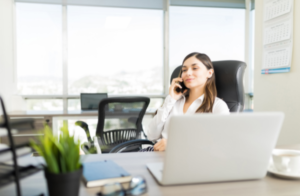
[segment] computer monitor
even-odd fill
[[[102,99],[107,98],[107,93],[82,93],[80,94],[81,106],[81,110],[97,110],[99,104]]]

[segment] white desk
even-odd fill
[[[163,162],[164,153],[154,152],[150,152],[146,153],[133,153],[113,154],[87,155],[82,157],[85,162],[89,162],[105,160],[112,160],[121,166],[133,176],[140,175],[146,179],[148,187],[148,193],[143,195],[156,196],[194,196],[204,195],[207,196],[222,196],[226,195],[231,196],[285,196],[300,195],[300,180],[288,180],[277,178],[269,174],[264,179],[259,180],[228,182],[217,183],[197,184],[160,187],[147,169],[145,164],[152,162]],[[22,190],[24,195],[36,195],[42,192],[46,193],[46,183],[42,171],[21,181]],[[81,184],[80,191],[80,196],[95,196],[100,189],[101,188],[85,188],[82,182]],[[13,184],[12,184],[0,189],[0,195],[7,196],[14,195],[15,188]],[[29,162],[31,163],[38,162],[41,158],[30,157],[23,161],[23,163]],[[288,149],[300,149],[300,145],[292,147]]]

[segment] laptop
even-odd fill
[[[151,163],[147,164],[147,168],[153,175],[160,185],[166,185],[218,182],[258,179],[262,178],[266,175],[268,166],[272,151],[275,146],[284,118],[284,114],[280,112],[274,112],[270,113],[243,113],[226,115],[214,114],[200,114],[171,116],[168,132],[168,142],[163,163]]]
[[[84,111],[89,111],[94,112],[98,110],[98,108],[99,104],[102,99],[107,98],[107,93],[82,93],[80,94],[81,106],[81,110]]]

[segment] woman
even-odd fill
[[[205,54],[195,52],[186,56],[183,61],[182,68],[180,72],[179,77],[172,80],[172,83],[169,89],[169,94],[166,98],[164,104],[158,109],[157,113],[147,128],[148,140],[156,140],[160,139],[154,146],[154,151],[164,151],[167,143],[167,132],[169,124],[169,120],[172,115],[179,114],[208,113],[229,114],[229,110],[227,104],[222,100],[215,95],[217,95],[214,70],[212,63],[209,57]]]

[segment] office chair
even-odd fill
[[[246,63],[239,61],[228,60],[226,61],[218,61],[212,62],[215,72],[216,83],[217,93],[217,97],[221,98],[228,106],[231,112],[242,112],[244,107],[244,95],[243,78],[244,72],[246,68]],[[148,140],[131,140],[116,146],[112,149],[111,149],[110,153],[119,153],[124,152],[127,148],[131,148],[136,145],[142,146],[143,144],[154,145],[154,143]],[[174,78],[178,77],[181,69],[181,64],[173,71],[170,80],[170,84]]]
[[[75,122],[75,125],[79,126],[84,129],[88,139],[88,142],[83,143],[81,146],[82,149],[86,154],[99,153],[100,149],[102,153],[108,153],[112,148],[121,143],[131,140],[135,140],[141,138],[141,132],[143,132],[142,123],[143,118],[150,101],[149,97],[113,97],[104,99],[99,103],[98,112],[98,122],[96,130],[96,137],[93,139],[91,138],[88,126],[85,122],[81,121]],[[137,145],[133,148],[126,148],[126,152],[139,149]]]

